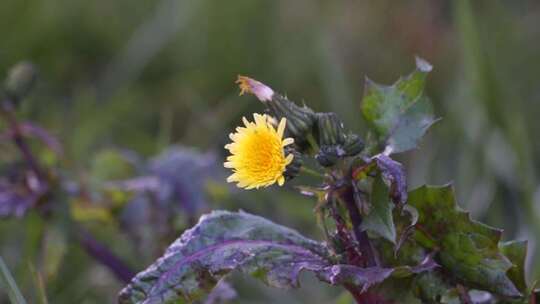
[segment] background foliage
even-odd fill
[[[322,238],[311,213],[315,203],[308,198],[299,198],[292,189],[241,192],[224,184],[221,166],[228,134],[244,114],[262,110],[255,98],[238,98],[234,80],[238,73],[249,75],[286,92],[294,101],[303,98],[313,108],[337,112],[349,128],[364,133],[359,106],[365,75],[380,83],[388,83],[413,69],[416,54],[435,65],[426,89],[441,120],[430,131],[418,150],[398,156],[406,166],[411,189],[424,183],[443,184],[454,180],[458,201],[480,221],[505,229],[505,238],[530,239],[529,276],[539,277],[540,267],[535,241],[540,237],[540,195],[537,172],[540,165],[540,145],[537,141],[540,89],[539,35],[540,5],[533,1],[389,1],[234,1],[186,0],[90,2],[61,0],[45,1],[4,0],[0,4],[0,71],[4,73],[19,60],[31,60],[40,70],[39,84],[19,109],[20,119],[32,121],[50,130],[64,146],[63,157],[57,157],[37,142],[31,141],[40,159],[85,188],[79,199],[53,198],[57,205],[70,212],[98,239],[137,271],[145,267],[203,211],[215,208],[235,210],[240,208],[296,229],[313,238]],[[112,303],[123,284],[66,234],[67,225],[61,217],[45,220],[33,211],[23,218],[0,220],[0,252],[29,303],[39,302],[38,281],[42,280],[49,303]],[[239,303],[328,303],[340,295],[308,275],[299,291],[270,290],[257,282],[235,276],[233,284],[240,295]],[[196,158],[197,185],[206,191],[202,198],[176,191],[194,178],[173,184],[182,178],[182,170],[165,171],[168,159],[182,164],[181,158]],[[145,193],[127,194],[111,181],[128,180],[143,176],[156,178],[162,186],[152,200]],[[0,168],[3,177],[10,171],[9,165],[20,158],[10,141],[1,141]],[[163,219],[169,207],[175,216]],[[150,218],[150,210],[164,210]],[[174,144],[197,149],[174,148]],[[8,299],[2,292],[0,302]],[[196,201],[195,207],[186,204]]]

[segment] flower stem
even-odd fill
[[[78,239],[80,244],[90,256],[100,263],[105,266],[120,280],[125,283],[129,283],[135,274],[124,262],[110,251],[107,247],[100,243],[87,231],[81,228],[79,232],[79,237]]]

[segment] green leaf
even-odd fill
[[[416,62],[417,67],[415,71],[407,77],[402,78],[392,85],[383,85],[375,83],[368,79],[366,80],[365,91],[361,106],[362,113],[367,122],[371,125],[378,137],[379,141],[386,144],[393,153],[397,153],[407,151],[415,148],[419,140],[425,133],[430,126],[436,121],[434,117],[432,109],[428,99],[423,96],[423,92],[427,75],[432,69],[431,65],[422,59],[417,57]]]
[[[451,287],[443,279],[439,272],[427,272],[429,273],[424,273],[418,276],[414,279],[414,284],[418,294],[423,301],[429,303],[436,303]]]
[[[374,181],[371,199],[371,206],[370,213],[364,217],[361,225],[361,229],[371,231],[395,244],[396,240],[396,230],[394,224],[392,213],[392,210],[394,206],[389,197],[389,190],[379,175]]]
[[[438,260],[445,269],[450,272],[457,278],[473,286],[501,295],[511,297],[517,297],[521,295],[517,288],[506,274],[513,264],[501,252],[498,246],[502,232],[496,229],[470,219],[469,213],[463,211],[457,206],[452,185],[438,187],[432,186],[424,186],[410,192],[408,203],[415,207],[419,213],[419,218],[415,235],[416,240],[423,245],[430,248],[439,249]]]
[[[3,286],[7,291],[8,296],[12,304],[26,304],[26,301],[22,295],[15,281],[3,259],[0,256],[0,282],[0,286]]]
[[[401,115],[397,124],[391,133],[387,141],[387,146],[391,149],[392,153],[399,153],[414,149],[418,146],[419,141],[424,135],[432,124],[433,124],[439,119],[436,119],[433,113],[433,109],[431,104],[427,98],[421,98],[420,100],[409,108]]]
[[[525,277],[525,263],[527,252],[527,241],[511,241],[500,244],[499,246],[503,254],[511,261],[513,265],[509,270],[507,274],[508,276],[519,290],[524,293],[526,293],[528,289]]]

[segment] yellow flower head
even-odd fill
[[[237,182],[238,187],[249,189],[269,186],[277,182],[279,185],[283,185],[285,179],[284,174],[287,165],[291,163],[293,159],[293,154],[285,156],[284,147],[295,142],[292,138],[283,138],[284,131],[286,126],[286,119],[282,118],[276,130],[272,124],[272,118],[266,115],[254,114],[254,122],[250,122],[244,117],[243,119],[244,127],[237,127],[236,132],[228,135],[233,142],[225,146],[231,153],[224,165],[227,168],[231,168],[234,173],[226,179],[229,182]]]

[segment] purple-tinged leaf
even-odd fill
[[[393,274],[394,269],[390,268],[383,268],[377,267],[363,268],[352,265],[334,265],[319,273],[318,274],[319,279],[333,285],[350,284],[361,287],[361,291],[362,293],[368,290],[372,286],[382,282]]]
[[[223,304],[228,302],[236,298],[237,294],[233,287],[229,284],[222,279],[210,293],[207,297],[203,303],[206,304]]]
[[[346,284],[355,286],[364,292],[370,287],[383,281],[395,272],[404,275],[412,274],[432,269],[428,262],[415,268],[362,268],[350,265],[332,265],[326,246],[304,237],[294,230],[281,226],[260,217],[241,212],[237,213],[215,211],[202,217],[197,225],[186,232],[166,250],[165,254],[145,270],[140,273],[120,292],[119,303],[142,303],[146,304],[169,303],[190,303],[208,294],[225,275],[234,270],[253,275],[271,286],[281,288],[293,288],[299,286],[299,273],[304,270],[311,271],[321,280],[334,285]]]
[[[383,154],[378,154],[373,157],[373,159],[376,163],[378,167],[381,172],[383,179],[387,185],[390,189],[390,195],[394,203],[398,205],[404,204],[407,200],[407,188],[406,177],[405,172],[402,165],[398,162]]]
[[[275,224],[263,218],[245,213],[234,213],[217,211],[202,217],[196,226],[186,232],[168,248],[164,255],[144,271],[138,274],[127,287],[122,290],[119,297],[119,303],[170,303],[183,300],[189,302],[197,299],[209,292],[222,277],[231,271],[236,270],[256,276],[272,287],[289,288],[298,286],[298,275],[303,270],[320,271],[329,265],[326,255],[326,247],[302,236],[294,230]]]

